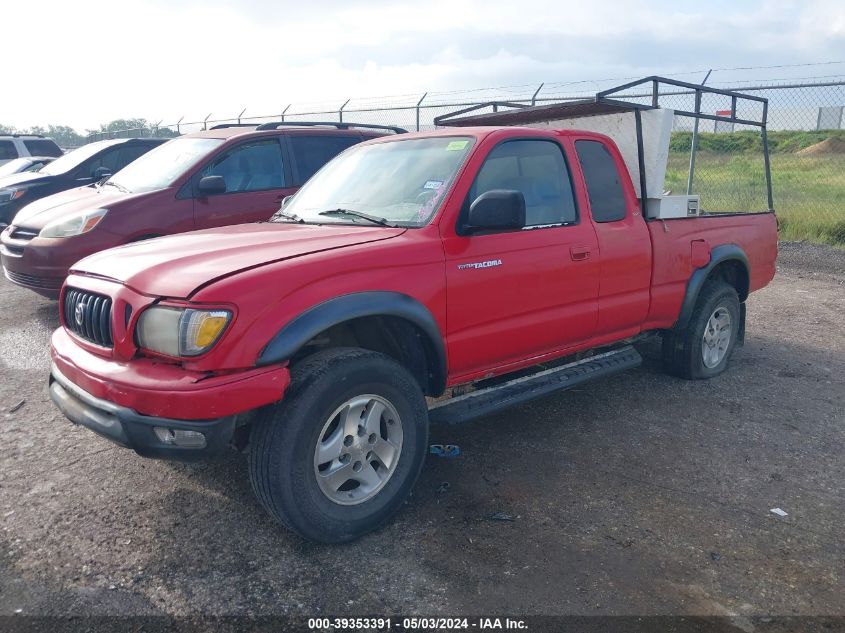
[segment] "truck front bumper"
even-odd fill
[[[188,421],[141,415],[131,409],[97,398],[70,382],[54,365],[51,370],[49,385],[51,399],[70,421],[86,428],[124,447],[134,449],[140,456],[185,461],[197,460],[221,453],[229,447],[234,433],[236,416],[232,415],[205,421]]]
[[[139,358],[124,362],[92,353],[77,345],[62,327],[52,337],[52,367],[49,382],[51,398],[68,419],[144,456],[180,460],[198,460],[220,452],[229,446],[240,415],[281,400],[290,381],[289,369],[282,365],[243,370],[222,375],[211,375],[186,370],[181,367]]]

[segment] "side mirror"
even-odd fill
[[[476,198],[471,204],[465,229],[468,232],[491,230],[522,229],[525,225],[525,200],[521,191],[506,189],[487,191]]]
[[[294,196],[292,193],[291,195],[285,196],[282,200],[281,204],[281,208],[283,209],[290,203]]]
[[[108,168],[104,166],[100,166],[93,170],[92,177],[95,181],[99,181],[105,178],[109,178],[113,175],[112,171]]]
[[[200,194],[207,195],[221,194],[226,192],[226,184],[224,178],[218,175],[214,175],[201,178],[198,183],[197,188]]]

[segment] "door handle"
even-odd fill
[[[591,254],[591,249],[587,246],[572,246],[570,249],[570,256],[573,261],[582,261],[590,258]]]

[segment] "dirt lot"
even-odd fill
[[[331,547],[308,544],[270,522],[251,495],[244,457],[236,454],[207,465],[180,465],[142,459],[66,422],[50,404],[46,388],[49,334],[56,325],[56,304],[0,281],[0,517],[0,616],[20,611],[31,614],[388,614],[392,613],[651,614],[845,614],[845,251],[805,245],[782,245],[779,275],[771,286],[750,298],[747,343],[724,376],[708,382],[689,383],[662,375],[655,345],[644,346],[644,367],[460,427],[434,429],[432,442],[459,444],[464,454],[455,459],[429,458],[412,501],[392,524],[352,545]],[[488,520],[496,511],[514,516],[512,523]],[[789,514],[781,519],[769,511],[778,506]],[[7,411],[23,398],[26,402],[15,414]]]

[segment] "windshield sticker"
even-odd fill
[[[446,150],[449,151],[457,151],[462,150],[466,147],[469,142],[468,140],[456,140],[448,143]]]
[[[423,223],[427,221],[434,211],[445,193],[446,189],[441,181],[439,185],[436,189],[431,190],[431,197],[421,205],[417,213],[417,221]],[[420,196],[425,195],[425,193],[421,193]]]
[[[444,181],[438,180],[429,180],[424,183],[423,189],[439,189],[442,185]]]

